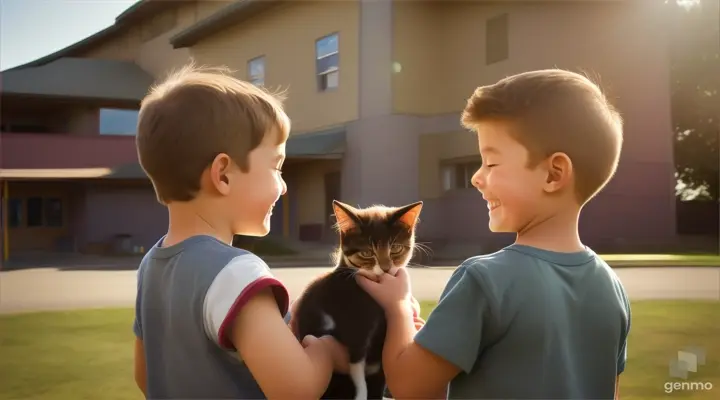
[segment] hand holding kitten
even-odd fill
[[[384,309],[386,313],[400,309],[412,311],[410,307],[412,306],[411,295],[411,286],[409,274],[405,268],[398,268],[394,276],[388,273],[380,275],[377,282],[371,280],[359,275],[356,278],[358,284],[364,290]]]

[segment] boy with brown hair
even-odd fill
[[[318,398],[328,386],[334,366],[347,367],[346,352],[332,337],[307,338],[300,345],[283,318],[288,309],[288,293],[262,260],[252,253],[230,246],[234,234],[263,236],[268,233],[273,205],[287,189],[281,175],[290,123],[278,98],[253,85],[234,78],[221,69],[197,69],[190,64],[154,88],[142,102],[138,125],[137,146],[140,163],[152,182],[159,201],[169,209],[168,232],[146,255],[139,266],[135,324],[135,380],[147,398],[219,399],[254,398]]]
[[[447,397],[482,399],[616,399],[619,376],[625,368],[627,335],[630,327],[630,307],[622,284],[608,265],[580,241],[577,224],[582,207],[603,188],[615,172],[619,158],[623,134],[621,117],[597,86],[580,74],[555,69],[528,72],[505,78],[495,84],[478,88],[468,101],[462,117],[463,124],[476,132],[483,163],[471,180],[487,202],[490,231],[516,233],[516,243],[497,252],[468,259],[457,268],[443,292],[438,305],[417,335],[405,301],[410,285],[404,270],[395,277],[384,275],[379,283],[360,278],[359,282],[386,310],[388,326],[383,362],[389,388],[399,398]]]

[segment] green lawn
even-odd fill
[[[131,325],[133,314],[131,309],[105,309],[70,312],[36,313],[0,317],[0,399],[47,400],[84,399],[123,400],[142,399],[132,379],[132,336]],[[629,346],[630,357],[626,371],[621,380],[621,392],[623,400],[658,399],[668,396],[689,399],[716,399],[720,397],[720,302],[653,301],[633,303],[633,326]],[[667,396],[663,390],[664,382],[671,380],[668,376],[668,362],[682,347],[695,345],[707,349],[707,362],[690,381],[711,381],[716,388],[709,392],[676,392]],[[423,303],[423,313],[426,317],[434,304]]]

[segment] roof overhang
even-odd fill
[[[289,159],[341,159],[344,155],[346,148],[346,126],[342,126],[312,133],[296,134],[289,137],[286,146],[286,157]]]
[[[236,25],[269,8],[284,2],[280,0],[237,0],[176,34],[170,38],[170,42],[175,49],[189,47],[203,39],[230,27]]]
[[[9,69],[3,72],[14,70],[40,66],[51,62],[63,57],[70,57],[87,50],[122,32],[131,24],[138,21],[140,19],[149,17],[171,7],[177,6],[183,0],[139,0],[115,18],[114,24],[97,32],[94,34],[55,52],[32,61]]]
[[[63,57],[43,65],[18,69],[8,70],[0,73],[0,92],[4,95],[44,96],[73,98],[128,101],[139,102],[147,93],[154,81],[153,77],[132,62],[101,59]]]
[[[0,169],[0,179],[7,180],[61,180],[84,179],[148,179],[144,171],[138,163],[131,163],[111,168],[70,168],[48,169]]]

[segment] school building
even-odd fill
[[[110,246],[150,246],[163,232],[167,217],[138,163],[133,141],[139,103],[153,81],[192,58],[200,65],[225,65],[236,71],[237,76],[275,90],[287,90],[286,109],[293,122],[284,176],[289,188],[273,218],[273,234],[304,241],[334,240],[330,203],[333,198],[364,207],[373,204],[399,205],[419,200],[425,201],[419,232],[420,240],[439,245],[451,243],[494,243],[508,238],[488,232],[486,205],[468,180],[480,163],[473,135],[460,127],[459,115],[474,88],[525,70],[556,67],[586,72],[599,79],[624,116],[626,133],[622,159],[616,177],[603,193],[587,207],[580,227],[588,244],[607,247],[670,243],[676,238],[673,158],[668,55],[661,0],[595,1],[403,1],[399,0],[295,1],[248,0],[230,1],[168,1],[144,0],[124,11],[109,28],[44,58],[2,72],[2,124],[0,160],[3,195],[3,243],[12,252],[43,250],[99,251]]]

